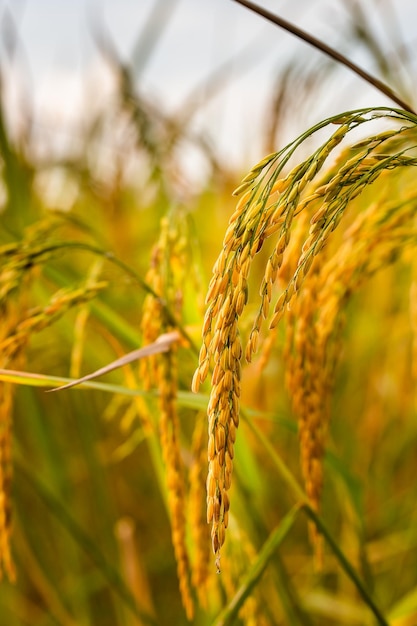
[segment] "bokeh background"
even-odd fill
[[[0,397],[1,489],[4,515],[0,520],[0,553],[11,547],[15,574],[4,555],[0,599],[0,626],[136,626],[140,624],[372,625],[376,619],[330,548],[318,573],[304,518],[298,520],[268,566],[264,577],[250,588],[243,610],[229,622],[219,618],[258,559],[265,542],[295,503],[276,467],[277,459],[301,482],[296,421],[285,382],[285,323],[267,368],[261,371],[257,363],[247,366],[242,401],[261,438],[245,423],[240,427],[231,492],[232,510],[220,577],[216,573],[205,514],[207,384],[197,396],[190,393],[201,337],[207,285],[236,201],[231,194],[251,166],[324,118],[362,106],[393,106],[389,100],[346,69],[231,0],[14,0],[0,2],[0,219],[1,393]],[[384,612],[390,626],[413,626],[417,619],[415,443],[416,277],[412,253],[408,252],[365,284],[349,305],[334,396],[322,512],[330,532]],[[149,330],[143,323],[147,295],[160,259],[171,281],[168,300],[191,341],[179,349],[176,377],[178,388],[179,445],[186,496],[182,502],[195,608],[194,616],[188,623],[180,593],[173,545],[166,460],[160,442],[159,378],[144,384],[144,372],[133,363],[89,387],[47,394],[44,389],[97,369],[143,344]],[[265,0],[261,5],[314,34],[382,79],[411,104],[416,103],[415,2],[291,1]],[[369,189],[357,202],[345,228],[375,200]],[[412,195],[413,174],[397,180],[392,191]],[[256,303],[250,301],[241,332],[248,335]],[[309,155],[324,135],[303,143],[299,158]],[[259,282],[261,267],[253,269],[253,284]],[[386,185],[375,190],[385,199]]]
[[[4,94],[14,123],[18,124],[25,103],[29,108],[38,139],[50,149],[74,149],[83,130],[100,110],[108,106],[118,86],[108,56],[127,65],[137,92],[159,110],[180,118],[184,110],[192,109],[188,117],[189,128],[203,134],[224,161],[242,167],[260,159],[267,143],[283,144],[299,132],[304,123],[312,122],[348,108],[388,104],[388,100],[348,70],[326,61],[322,54],[231,0],[194,1],[190,0],[122,2],[77,0],[66,2],[18,0],[2,3],[2,24],[3,70],[9,78]],[[290,2],[271,0],[261,4],[310,32],[378,75],[389,71],[391,87],[411,92],[415,59],[411,52],[415,39],[413,24],[415,9],[413,2],[404,0],[399,3],[376,1],[368,5],[356,2]],[[272,138],[271,118],[276,101],[284,86],[298,94],[290,104],[281,102],[283,121]],[[202,177],[202,164],[195,165],[187,163],[194,176]],[[306,93],[314,88],[314,97],[305,99]]]

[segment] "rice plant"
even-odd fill
[[[102,180],[97,163],[82,159],[64,170],[76,189],[71,206],[62,211],[48,205],[38,180],[46,172],[4,132],[2,136],[3,180],[8,192],[0,229],[0,305],[3,319],[0,343],[0,624],[87,625],[185,624],[308,625],[342,624],[407,626],[416,622],[415,447],[416,439],[417,319],[416,212],[417,118],[411,107],[370,107],[346,111],[319,122],[251,168],[234,191],[215,163],[206,188],[188,204],[175,193],[175,145],[188,133],[135,96],[128,71],[112,57],[120,82],[120,99],[110,121],[123,120],[135,137],[124,153],[126,161],[140,155],[145,175],[137,189],[123,177],[124,161]],[[99,146],[109,128],[102,119],[85,138],[86,146]]]

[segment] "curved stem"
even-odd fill
[[[319,515],[308,505],[303,504],[301,507],[309,519],[312,520],[329,545],[347,575],[354,584],[361,595],[364,601],[372,612],[373,612],[378,624],[381,626],[389,626],[389,624],[367,590],[363,582],[343,552],[340,548],[338,543],[334,540],[331,534],[324,524]]]
[[[240,4],[260,15],[321,51],[328,56],[347,67],[396,103],[403,109],[414,114],[416,113],[409,104],[405,102],[387,85],[361,68],[346,57],[318,39],[284,19],[257,5],[247,0],[234,0]]]
[[[81,242],[71,241],[65,242],[52,243],[35,250],[28,255],[32,258],[52,252],[69,249],[77,249],[101,256],[121,269],[135,281],[139,284],[142,289],[157,299],[165,313],[167,320],[174,326],[175,326],[184,338],[189,343],[190,347],[194,353],[198,354],[199,350],[192,339],[183,326],[176,318],[166,303],[164,299],[159,296],[146,281],[145,281],[128,265],[114,255],[111,251],[107,251],[95,246]]]

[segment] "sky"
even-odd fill
[[[232,0],[0,0],[3,57],[11,22],[18,35],[19,46],[8,72],[26,95],[38,127],[57,139],[73,131],[74,126],[104,105],[113,88],[111,76],[97,45],[97,33],[105,34],[120,58],[130,66],[136,77],[138,90],[163,110],[178,112],[192,93],[200,110],[192,124],[205,132],[225,159],[237,163],[257,162],[263,155],[262,134],[275,83],[291,57],[308,64],[321,59],[321,54]],[[344,41],[344,30],[349,19],[346,8],[350,3],[339,0],[259,0],[260,4],[337,47],[342,45],[368,69],[373,70],[374,61]],[[323,117],[362,105],[390,105],[388,100],[343,68],[315,104],[311,119]],[[416,9],[411,0],[370,0],[374,30],[383,37],[407,41],[411,38]],[[206,79],[225,63],[228,67],[225,81],[216,96],[207,91]],[[10,87],[7,96],[12,116],[19,116],[19,95]],[[391,33],[383,32],[389,7],[395,4],[397,19]],[[155,7],[159,8],[160,33],[156,43],[149,21]],[[304,130],[294,119],[288,132],[297,134]],[[149,45],[152,53],[144,58],[143,52]]]

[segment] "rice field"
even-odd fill
[[[417,622],[417,510],[416,451],[417,313],[416,216],[417,117],[411,107],[385,106],[348,110],[321,120],[244,171],[231,172],[218,165],[207,146],[195,140],[210,166],[206,182],[188,194],[176,166],[180,144],[189,139],[187,126],[159,116],[136,92],[128,71],[116,63],[120,88],[118,102],[89,128],[77,158],[43,163],[26,136],[17,140],[8,129],[4,107],[0,112],[0,143],[4,197],[0,220],[0,582],[0,623],[9,626],[121,626],[194,624],[198,626],[366,625],[414,626]],[[101,165],[110,128],[120,145],[111,164]],[[58,182],[59,191],[52,202],[47,190]]]

